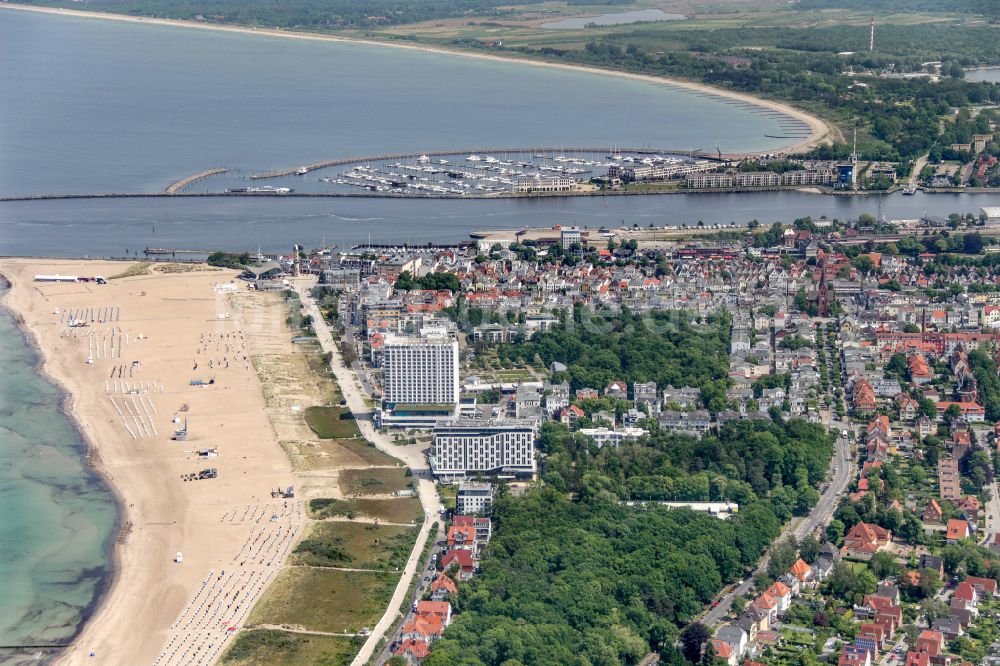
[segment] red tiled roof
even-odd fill
[[[441,571],[431,584],[430,588],[432,592],[439,590],[444,590],[451,594],[455,594],[457,591],[457,587],[454,581],[448,576]]]
[[[967,521],[959,519],[950,519],[947,523],[947,538],[956,540],[963,539],[969,536],[969,526]]]
[[[407,639],[400,644],[394,652],[394,654],[401,655],[408,653],[412,654],[414,658],[423,659],[429,656],[430,650],[427,642],[421,639]]]

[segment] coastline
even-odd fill
[[[192,356],[207,365],[209,356],[222,356],[221,349],[196,349],[200,337],[239,332],[240,317],[216,319],[220,310],[229,308],[227,295],[212,292],[212,285],[233,278],[231,272],[193,270],[155,272],[113,280],[107,285],[30,282],[33,271],[111,275],[124,267],[119,261],[11,259],[3,267],[12,287],[2,301],[22,329],[29,329],[46,375],[68,398],[64,405],[87,443],[91,459],[120,507],[107,584],[56,663],[92,663],[91,652],[103,663],[152,663],[159,653],[161,663],[208,663],[218,657],[231,634],[224,627],[203,625],[193,618],[185,627],[178,620],[196,604],[217,607],[219,600],[201,593],[228,572],[231,587],[243,580],[248,591],[227,611],[226,626],[239,627],[294,543],[300,524],[295,513],[297,503],[287,503],[284,511],[267,498],[267,489],[288,484],[295,478],[264,414],[261,387],[252,368],[242,362],[203,370],[216,380],[212,386],[188,386]],[[118,356],[95,349],[94,363],[85,363],[91,344],[108,330],[96,319],[84,328],[65,328],[56,312],[79,306],[100,307],[119,304],[123,315],[114,326],[133,335],[127,351]],[[189,444],[169,441],[178,404],[188,405],[196,425]],[[244,549],[263,538],[282,545],[260,560],[237,561]],[[115,401],[132,414],[130,399],[146,435],[125,434],[131,422],[111,409]],[[219,468],[218,478],[184,484],[179,477],[210,465]],[[219,457],[208,462],[189,448],[215,446]],[[110,391],[108,376],[123,367],[122,391]],[[252,515],[281,514],[281,521],[253,520]],[[214,641],[214,653],[194,646]],[[176,656],[160,648],[175,645]],[[183,553],[183,565],[175,561],[174,554]],[[143,628],[123,634],[122,627]]]
[[[12,3],[0,3],[0,8],[75,17],[208,30],[241,34],[327,42],[352,43],[372,46],[391,47],[505,63],[520,63],[525,65],[627,78],[633,80],[672,86],[682,89],[716,96],[749,104],[780,113],[804,123],[810,128],[810,136],[792,144],[774,148],[770,152],[781,154],[802,152],[831,141],[836,130],[826,121],[787,104],[710,86],[687,80],[633,73],[610,69],[491,54],[485,54],[436,46],[413,44],[266,28],[257,28],[242,26],[229,26],[174,19],[137,17],[118,14],[49,7],[42,7]]]
[[[29,325],[19,310],[9,303],[16,282],[0,265],[0,288],[6,287],[0,300],[0,308],[9,313],[16,326],[37,358],[33,370],[40,378],[57,388],[61,397],[59,410],[66,417],[87,448],[82,458],[84,465],[93,468],[113,500],[116,508],[116,521],[112,531],[109,552],[109,575],[104,579],[91,604],[81,612],[81,621],[67,641],[71,643],[81,634],[91,618],[99,614],[114,588],[118,584],[121,565],[121,545],[116,537],[127,523],[128,507],[112,480],[109,473],[91,436],[84,427],[75,407],[74,395],[65,384],[47,369],[49,358],[39,342],[38,332]],[[65,648],[61,648],[55,654],[57,658],[65,652]]]

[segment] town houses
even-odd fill
[[[828,428],[850,454],[835,458],[824,484],[783,475],[779,486],[796,490],[781,520],[796,520],[808,513],[825,484],[846,468],[849,482],[818,525],[789,544],[773,543],[768,555],[782,563],[738,587],[744,600],[714,625],[713,655],[729,663],[783,661],[792,634],[804,629],[831,638],[824,662],[868,666],[888,658],[906,632],[921,635],[892,666],[948,666],[959,651],[949,643],[977,624],[983,592],[994,590],[998,566],[982,552],[1000,545],[990,499],[995,492],[993,461],[1000,431],[1000,263],[991,260],[975,221],[964,220],[946,234],[917,220],[896,225],[870,218],[851,223],[805,219],[744,232],[661,241],[636,230],[576,230],[567,243],[561,229],[537,232],[530,240],[515,233],[448,247],[358,248],[348,254],[319,253],[299,262],[299,270],[319,273],[329,286],[325,315],[340,322],[341,345],[361,369],[362,383],[383,415],[380,425],[399,441],[427,446],[433,476],[444,485],[497,480],[505,484],[546,483],[546,454],[535,443],[554,428],[580,449],[604,456],[645,446],[665,433],[679,442],[712,441],[739,425],[810,422]],[[630,373],[622,363],[603,373],[580,373],[571,353],[515,357],[506,350],[599,320],[618,317],[681,324],[697,336],[718,334],[725,345],[723,379],[716,385]],[[435,574],[398,634],[393,652],[411,663],[419,662],[452,620],[449,599],[477,575],[490,529],[488,517],[458,517],[447,526]],[[695,502],[672,486],[646,487],[626,505],[649,501],[704,510],[724,520],[742,508],[712,512],[714,482],[708,478],[704,496]],[[927,598],[945,603],[932,618],[913,619]],[[752,490],[767,487],[766,464]]]
[[[413,603],[397,633],[391,647],[391,653],[401,658],[409,665],[419,664],[429,655],[431,645],[442,636],[454,619],[452,602],[455,598],[461,585],[471,579],[475,574],[484,549],[489,543],[492,533],[492,520],[486,515],[455,515],[447,529],[446,545],[438,555],[438,569],[428,585],[422,586],[422,598]]]

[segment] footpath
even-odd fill
[[[439,522],[443,509],[426,458],[417,446],[398,446],[375,427],[372,410],[365,403],[365,394],[354,371],[346,364],[315,299],[309,293],[315,282],[310,279],[297,279],[293,285],[301,300],[305,313],[311,317],[321,350],[331,355],[330,366],[345,400],[363,436],[380,450],[402,461],[412,472],[417,482],[418,495],[424,511],[424,520],[394,593],[383,615],[352,662],[352,666],[362,666],[367,663],[386,634],[394,625],[420,563],[420,559],[434,524]]]

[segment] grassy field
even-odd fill
[[[340,472],[339,479],[339,484],[341,492],[346,495],[368,495],[387,494],[406,489],[411,487],[411,479],[406,476],[407,468],[400,467],[398,468],[355,469],[346,469]]]
[[[290,559],[290,564],[299,565],[391,570],[404,565],[415,540],[419,528],[338,522],[313,523],[307,536],[299,543]]]
[[[306,408],[304,416],[307,423],[317,436],[323,439],[346,439],[360,437],[360,432],[348,409],[337,406],[314,406]]]
[[[152,263],[148,261],[141,261],[130,265],[124,270],[107,278],[111,280],[126,278],[140,276],[149,274]]]
[[[310,630],[332,632],[358,632],[362,627],[373,627],[383,613],[398,580],[397,574],[350,572],[326,569],[286,568],[281,571],[251,613],[247,623],[248,627],[265,624],[300,626]]]
[[[347,666],[360,648],[361,639],[332,636],[308,635],[272,630],[250,630],[241,632],[225,654],[221,662],[230,666],[271,666],[277,664],[284,666]]]
[[[388,499],[353,499],[347,500],[325,499],[314,499],[309,502],[309,511],[313,518],[321,519],[342,516],[350,518],[361,516],[382,520],[393,523],[412,523],[418,520],[422,513],[419,499],[415,497]]]
[[[517,16],[507,18],[466,18],[440,19],[367,31],[368,36],[380,36],[391,39],[400,37],[438,43],[461,40],[479,41],[487,44],[499,39],[507,47],[527,46],[532,48],[547,47],[566,49],[580,49],[588,42],[640,28],[660,36],[663,48],[674,48],[670,43],[670,36],[693,30],[762,27],[784,27],[795,28],[855,25],[863,30],[872,17],[870,12],[838,8],[803,11],[783,3],[724,7],[695,3],[676,3],[638,2],[627,6],[595,5],[589,6],[571,6],[555,3],[519,7]],[[656,7],[667,12],[684,14],[687,18],[681,21],[665,21],[555,30],[541,27],[543,23],[568,17],[618,13]],[[956,17],[944,13],[922,12],[902,12],[891,14],[879,13],[879,25],[907,25],[955,21]]]
[[[298,471],[307,471],[336,468],[364,467],[371,465],[395,465],[398,461],[362,439],[348,439],[346,440],[326,440],[310,441],[294,440],[282,441],[281,443],[293,466]]]

